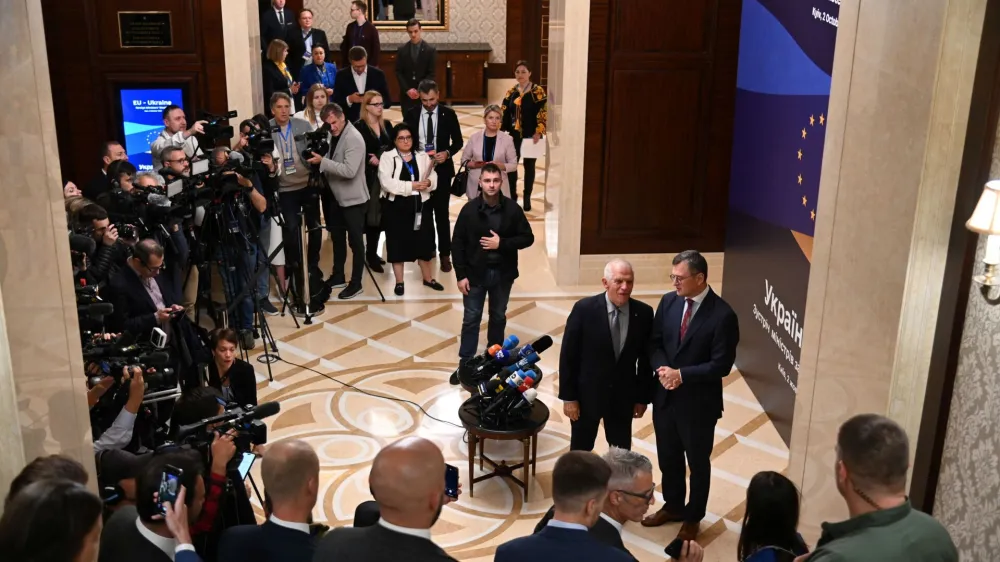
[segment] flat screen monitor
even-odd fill
[[[138,171],[153,171],[150,147],[164,128],[162,114],[163,110],[170,105],[177,105],[184,109],[184,92],[182,88],[126,88],[122,87],[119,95],[126,152],[131,163],[135,165]]]

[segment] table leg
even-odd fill
[[[531,456],[532,474],[535,475],[536,473],[537,453],[538,435],[537,433],[532,436],[532,451]]]
[[[480,470],[483,470],[484,464],[484,447],[485,439],[481,439],[478,441],[479,453]]]
[[[474,497],[474,469],[475,465],[474,460],[475,459],[476,437],[470,432],[468,437],[469,441],[468,445],[469,491],[470,497]]]
[[[523,447],[523,469],[524,477],[523,475],[524,487],[524,498],[526,503],[528,500],[528,490],[530,486],[529,449],[530,437],[522,441]]]

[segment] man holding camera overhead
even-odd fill
[[[161,154],[165,148],[172,147],[182,148],[187,158],[193,158],[198,151],[198,141],[194,135],[204,133],[204,126],[208,122],[202,120],[196,121],[192,127],[188,128],[184,111],[179,105],[169,105],[163,111],[162,115],[165,128],[151,145],[150,149],[154,171],[159,171],[163,166]]]

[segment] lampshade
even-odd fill
[[[974,232],[991,235],[1000,234],[1000,180],[994,180],[986,183],[982,194],[972,215],[966,224],[967,229]]]

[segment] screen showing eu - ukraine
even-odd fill
[[[140,171],[153,171],[150,147],[164,127],[162,113],[168,105],[177,105],[183,107],[183,93],[181,88],[168,88],[164,89],[121,89],[120,95],[125,141],[125,149],[130,161]]]

